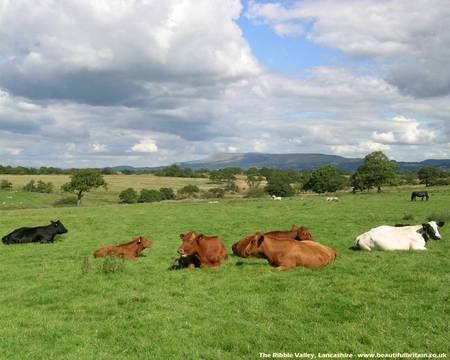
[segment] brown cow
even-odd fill
[[[290,239],[302,241],[305,240],[315,241],[315,240],[307,228],[302,226],[298,227],[297,225],[293,224],[290,231],[273,231],[264,233],[264,235],[272,237],[278,239]],[[253,234],[246,237],[242,240],[232,245],[232,250],[235,255],[245,258],[244,251],[248,244],[253,238],[255,234]]]
[[[152,246],[152,242],[143,236],[140,236],[135,238],[131,241],[127,243],[118,245],[112,245],[102,248],[101,248],[94,252],[94,257],[116,256],[124,259],[128,259],[132,260],[138,258],[143,250]]]
[[[182,243],[178,250],[182,258],[186,258],[193,256],[200,261],[200,267],[210,267],[215,268],[219,267],[222,260],[228,259],[228,254],[222,240],[216,236],[208,237],[193,231],[191,231],[186,234],[180,234],[180,238],[182,239]],[[196,267],[194,262],[188,262],[187,267],[191,268]]]
[[[255,233],[253,237],[245,249],[244,252],[247,257],[255,256],[256,257],[266,258],[270,264],[280,270],[290,269],[300,265],[306,268],[318,268],[326,266],[336,259],[336,250],[332,249],[328,247],[313,241],[298,241],[290,239],[278,239],[259,233]]]

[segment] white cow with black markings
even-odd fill
[[[434,240],[440,240],[441,236],[438,229],[444,226],[444,222],[439,222],[432,221],[419,225],[397,227],[385,225],[374,228],[363,234],[359,235],[356,239],[356,245],[362,250],[370,251],[375,250],[389,251],[394,250],[427,250],[426,246],[427,242],[430,238]]]

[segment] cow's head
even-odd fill
[[[439,240],[442,238],[439,232],[439,228],[444,226],[445,224],[444,222],[440,222],[430,221],[430,222],[422,224],[423,232],[424,234],[434,240]]]
[[[315,241],[314,237],[312,235],[306,227],[301,226],[298,230],[298,236],[297,234],[299,240],[306,240]]]
[[[262,255],[263,251],[262,246],[264,239],[264,234],[260,232],[258,232],[252,235],[251,234],[251,238],[244,250],[244,255],[247,257],[259,257]]]
[[[153,245],[152,241],[143,236],[140,236],[132,240],[135,241],[140,250],[145,250],[143,249],[149,248]]]
[[[247,246],[251,241],[254,237],[254,234],[252,234],[237,242],[232,245],[232,250],[234,254],[239,256],[244,257],[246,256],[245,253],[244,253]]]
[[[51,225],[53,229],[54,229],[57,234],[61,234],[69,232],[68,231],[64,226],[59,220],[55,220],[57,221],[51,221]]]
[[[197,251],[198,248],[197,239],[204,235],[199,235],[199,234],[193,231],[191,231],[185,234],[180,234],[180,237],[182,241],[182,243],[178,249],[178,253],[183,257],[188,257],[186,256],[194,255]]]

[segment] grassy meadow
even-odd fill
[[[324,196],[301,196],[274,202],[268,199],[225,201],[215,204],[192,202],[122,205],[96,200],[101,191],[87,194],[85,207],[55,208],[33,198],[34,194],[0,192],[0,197],[21,196],[22,208],[0,211],[0,231],[1,237],[18,227],[45,224],[52,219],[60,219],[69,231],[53,244],[0,245],[0,359],[258,359],[260,352],[358,353],[379,352],[450,352],[450,223],[442,228],[443,241],[430,241],[427,252],[362,252],[349,249],[357,235],[379,224],[422,223],[431,214],[450,216],[450,187],[430,188],[430,201],[409,202],[409,190],[391,190],[381,194],[341,194],[339,203],[326,203]],[[328,267],[316,270],[297,269],[281,272],[272,269],[264,259],[243,259],[233,256],[218,269],[169,270],[180,242],[178,234],[191,230],[221,237],[230,251],[233,243],[251,232],[288,229],[292,223],[307,226],[318,241],[339,250],[336,262]],[[116,262],[117,272],[110,271],[108,260],[92,258],[93,251],[107,244],[124,242],[141,233],[155,242],[137,261]],[[205,179],[174,179],[174,183],[151,186],[137,176],[128,176],[110,182],[110,191],[117,193],[123,180],[126,186],[156,188],[197,181],[208,187]]]

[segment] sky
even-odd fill
[[[198,159],[221,152],[320,153],[357,157],[379,150],[396,160],[418,161],[430,158],[450,158],[450,14],[449,0],[291,0],[287,1],[229,0],[0,0],[0,164],[31,166],[100,167],[120,165],[157,166]]]

